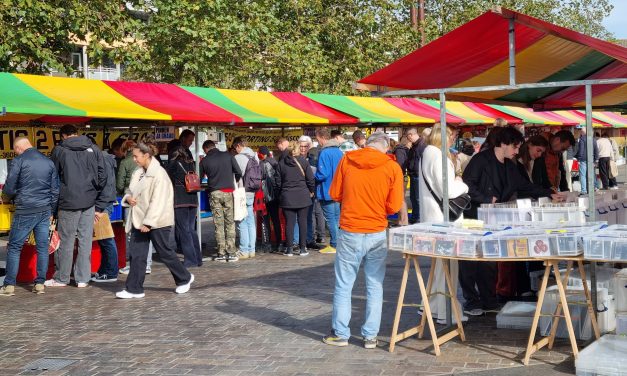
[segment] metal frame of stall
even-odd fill
[[[437,89],[382,91],[373,93],[379,96],[414,96],[439,94],[440,104],[440,116],[442,145],[443,195],[443,207],[444,221],[449,221],[449,205],[448,178],[447,174],[448,166],[446,155],[448,149],[446,133],[447,126],[446,121],[446,93],[486,92],[490,91],[564,87],[585,86],[585,92],[586,134],[593,135],[592,116],[592,85],[627,84],[627,78],[601,79],[535,83],[516,83],[515,36],[515,24],[514,19],[510,17],[508,30],[509,42],[508,46],[509,76],[509,84],[488,86],[472,87],[441,88]],[[591,268],[592,302],[596,302],[596,284],[595,265],[593,261]],[[595,218],[595,198],[593,193],[588,195],[589,215],[593,222]],[[587,137],[587,160],[593,160],[593,137]],[[447,297],[447,327],[451,327],[452,320],[451,313],[451,300]],[[594,187],[594,173],[587,173],[588,187]]]

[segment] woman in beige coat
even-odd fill
[[[121,299],[140,298],[145,297],[143,286],[150,241],[152,242],[161,259],[171,272],[177,286],[175,292],[180,294],[189,291],[191,284],[194,280],[194,276],[185,268],[176,255],[173,232],[174,219],[173,196],[173,188],[167,172],[163,169],[155,156],[157,152],[156,146],[148,142],[141,142],[133,148],[133,157],[139,168],[134,171],[127,194],[122,198],[122,205],[131,207],[126,224],[126,230],[131,236],[129,251],[130,271],[126,281],[126,289],[116,293],[116,297]]]

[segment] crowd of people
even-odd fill
[[[302,135],[295,146],[282,136],[276,140],[274,153],[265,145],[254,151],[243,136],[235,138],[227,151],[220,151],[212,140],[201,144],[205,155],[199,162],[199,177],[205,179],[215,229],[216,251],[214,261],[231,263],[256,257],[257,251],[304,258],[312,251],[335,254],[335,282],[331,333],[322,340],[335,347],[348,345],[352,290],[360,265],[364,266],[367,294],[366,317],[361,329],[365,348],[375,348],[380,324],[387,249],[386,234],[389,215],[398,214],[398,225],[443,221],[442,202],[444,186],[442,158],[447,158],[447,189],[450,199],[468,193],[472,205],[456,221],[475,217],[480,204],[508,202],[515,199],[548,197],[559,202],[572,187],[569,176],[569,156],[579,161],[582,192],[586,192],[586,134],[583,130],[578,141],[568,129],[524,138],[520,131],[499,119],[482,145],[467,139],[457,144],[457,131],[447,126],[445,141],[439,124],[419,132],[417,128],[407,128],[396,143],[380,131],[367,137],[359,130],[348,136],[339,131],[317,128],[315,148],[311,137]],[[33,293],[43,294],[46,287],[67,287],[73,274],[76,287],[85,288],[89,283],[116,282],[119,274],[128,274],[124,289],[116,293],[117,299],[143,298],[145,274],[150,274],[153,248],[171,273],[179,294],[188,292],[195,276],[188,270],[202,266],[204,260],[197,233],[198,190],[189,189],[187,179],[195,170],[195,159],[189,149],[196,135],[188,129],[167,146],[168,161],[162,162],[155,144],[149,141],[115,140],[109,153],[102,152],[88,137],[79,135],[74,125],[61,127],[62,142],[54,148],[50,159],[37,151],[25,137],[14,141],[15,155],[3,192],[14,197],[15,211],[8,244],[7,274],[0,295],[13,296],[20,252],[27,236],[34,232],[38,257]],[[539,266],[529,263],[499,264],[492,262],[450,261],[454,287],[461,286],[465,303],[462,311],[470,316],[497,309],[501,299],[530,294],[529,271]],[[92,275],[90,258],[93,230],[112,209],[118,195],[124,198],[128,265],[118,271],[116,242],[110,237],[99,240],[103,260],[97,273]],[[594,141],[594,163],[598,163],[604,190],[617,185],[610,175],[610,163],[619,153],[606,135]],[[47,281],[49,224],[56,217],[61,246],[54,254],[56,273]],[[431,303],[432,313],[440,323],[446,319],[445,296],[436,294]],[[444,292],[446,283],[442,265],[437,262],[433,290]],[[449,146],[460,145],[443,156],[440,150],[444,142]],[[409,186],[409,204],[404,197]],[[78,251],[73,264],[75,243]]]

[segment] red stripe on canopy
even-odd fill
[[[439,122],[440,120],[440,111],[434,107],[411,98],[383,98],[388,102],[396,107],[413,114],[424,117],[434,119],[434,121]],[[446,122],[452,124],[460,124],[465,122],[465,119],[446,113]]]
[[[158,112],[172,116],[172,121],[191,121],[214,122],[243,122],[241,118],[173,84],[161,84],[132,82],[110,81],[102,81],[119,93],[130,100],[142,106]]]
[[[406,89],[423,89],[452,87],[473,77],[493,67],[507,59],[509,42],[508,37],[509,24],[501,15],[491,12],[487,12],[461,27],[454,30],[359,81],[364,84],[381,85],[382,81],[386,87]],[[518,27],[516,31],[515,45],[517,52],[523,50],[545,36],[544,32],[528,27]]]
[[[537,109],[557,109],[569,107],[573,107],[576,103],[585,102],[585,86],[576,86],[558,92],[539,101],[540,106],[533,106]],[[608,78],[627,78],[627,64],[620,61],[615,61],[592,75],[586,78],[588,80]],[[598,96],[622,86],[624,84],[616,84],[612,85],[592,85],[592,98]]]
[[[508,122],[508,124],[521,124],[522,120],[516,117],[514,117],[508,114],[488,106],[484,104],[471,102],[464,102],[465,105],[470,108],[482,115],[494,118],[502,118]]]
[[[271,94],[291,106],[301,111],[323,118],[328,119],[330,124],[354,124],[359,122],[359,119],[345,114],[314,101],[307,97],[306,97],[299,93],[289,92],[274,92]]]

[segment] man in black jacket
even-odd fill
[[[579,179],[581,187],[581,193],[586,195],[587,191],[587,177],[588,167],[591,166],[592,167],[591,172],[594,173],[594,164],[598,159],[598,147],[596,142],[593,138],[592,146],[593,144],[593,159],[592,163],[588,163],[587,158],[587,141],[586,128],[582,127],[580,130],[580,136],[577,143],[577,150],[574,156],[575,159],[577,159],[579,166]],[[596,175],[594,179],[596,186]]]
[[[464,214],[470,218],[477,218],[477,208],[483,203],[500,203],[507,202],[521,196],[536,198],[550,196],[556,200],[561,200],[562,196],[550,190],[534,185],[522,176],[514,160],[524,139],[521,133],[513,127],[504,127],[495,135],[494,146],[478,153],[470,161],[463,173],[463,181],[468,185],[471,198],[471,208]],[[459,278],[465,300],[464,312],[474,316],[483,314],[483,310],[493,310],[497,308],[496,291],[497,266],[495,262],[459,261]]]
[[[203,143],[202,147],[205,153],[205,156],[200,163],[200,177],[207,176],[207,189],[210,195],[210,203],[214,221],[216,241],[218,248],[218,255],[214,261],[237,261],[235,241],[236,237],[233,204],[234,181],[242,179],[242,172],[233,156],[227,152],[222,152],[217,149],[213,141],[208,140]]]
[[[430,128],[426,128],[423,132],[422,137],[418,135],[418,132],[416,128],[410,128],[406,131],[405,135],[412,144],[411,149],[410,147],[407,163],[407,174],[409,175],[410,183],[410,199],[412,206],[412,214],[409,220],[409,224],[420,222],[420,213],[419,204],[420,200],[419,185],[419,180],[420,162],[423,152],[427,145],[426,138],[430,133]]]
[[[49,242],[48,233],[52,214],[56,209],[59,191],[58,175],[54,165],[49,159],[35,149],[27,138],[17,138],[14,143],[14,150],[17,156],[13,161],[4,188],[4,193],[9,196],[13,196],[16,210],[12,220],[12,224],[7,247],[7,256],[6,275],[4,281],[4,286],[0,288],[0,296],[13,296],[14,292],[19,265],[20,253],[27,237],[32,230],[35,236],[37,252],[37,274],[32,291],[38,294],[44,293],[44,284],[48,267],[48,246]]]
[[[110,218],[113,212],[113,204],[117,201],[116,192],[116,178],[115,171],[117,163],[115,155],[103,152],[103,157],[106,175],[106,182],[98,197],[95,210],[96,222],[100,221],[106,213]],[[118,252],[115,237],[104,239],[98,241],[101,252],[101,262],[97,273],[90,280],[94,282],[116,282],[119,270],[118,263]]]
[[[56,272],[54,278],[45,282],[45,286],[56,287],[61,287],[69,285],[72,266],[75,239],[78,233],[78,253],[74,270],[74,277],[78,287],[87,287],[91,277],[91,254],[94,222],[97,218],[96,211],[100,214],[109,204],[109,200],[101,194],[107,183],[107,176],[104,158],[100,149],[86,135],[79,136],[76,127],[72,125],[64,125],[60,130],[62,142],[53,149],[51,157],[59,174],[60,186],[60,192],[58,209],[58,228],[61,244],[55,255]]]

